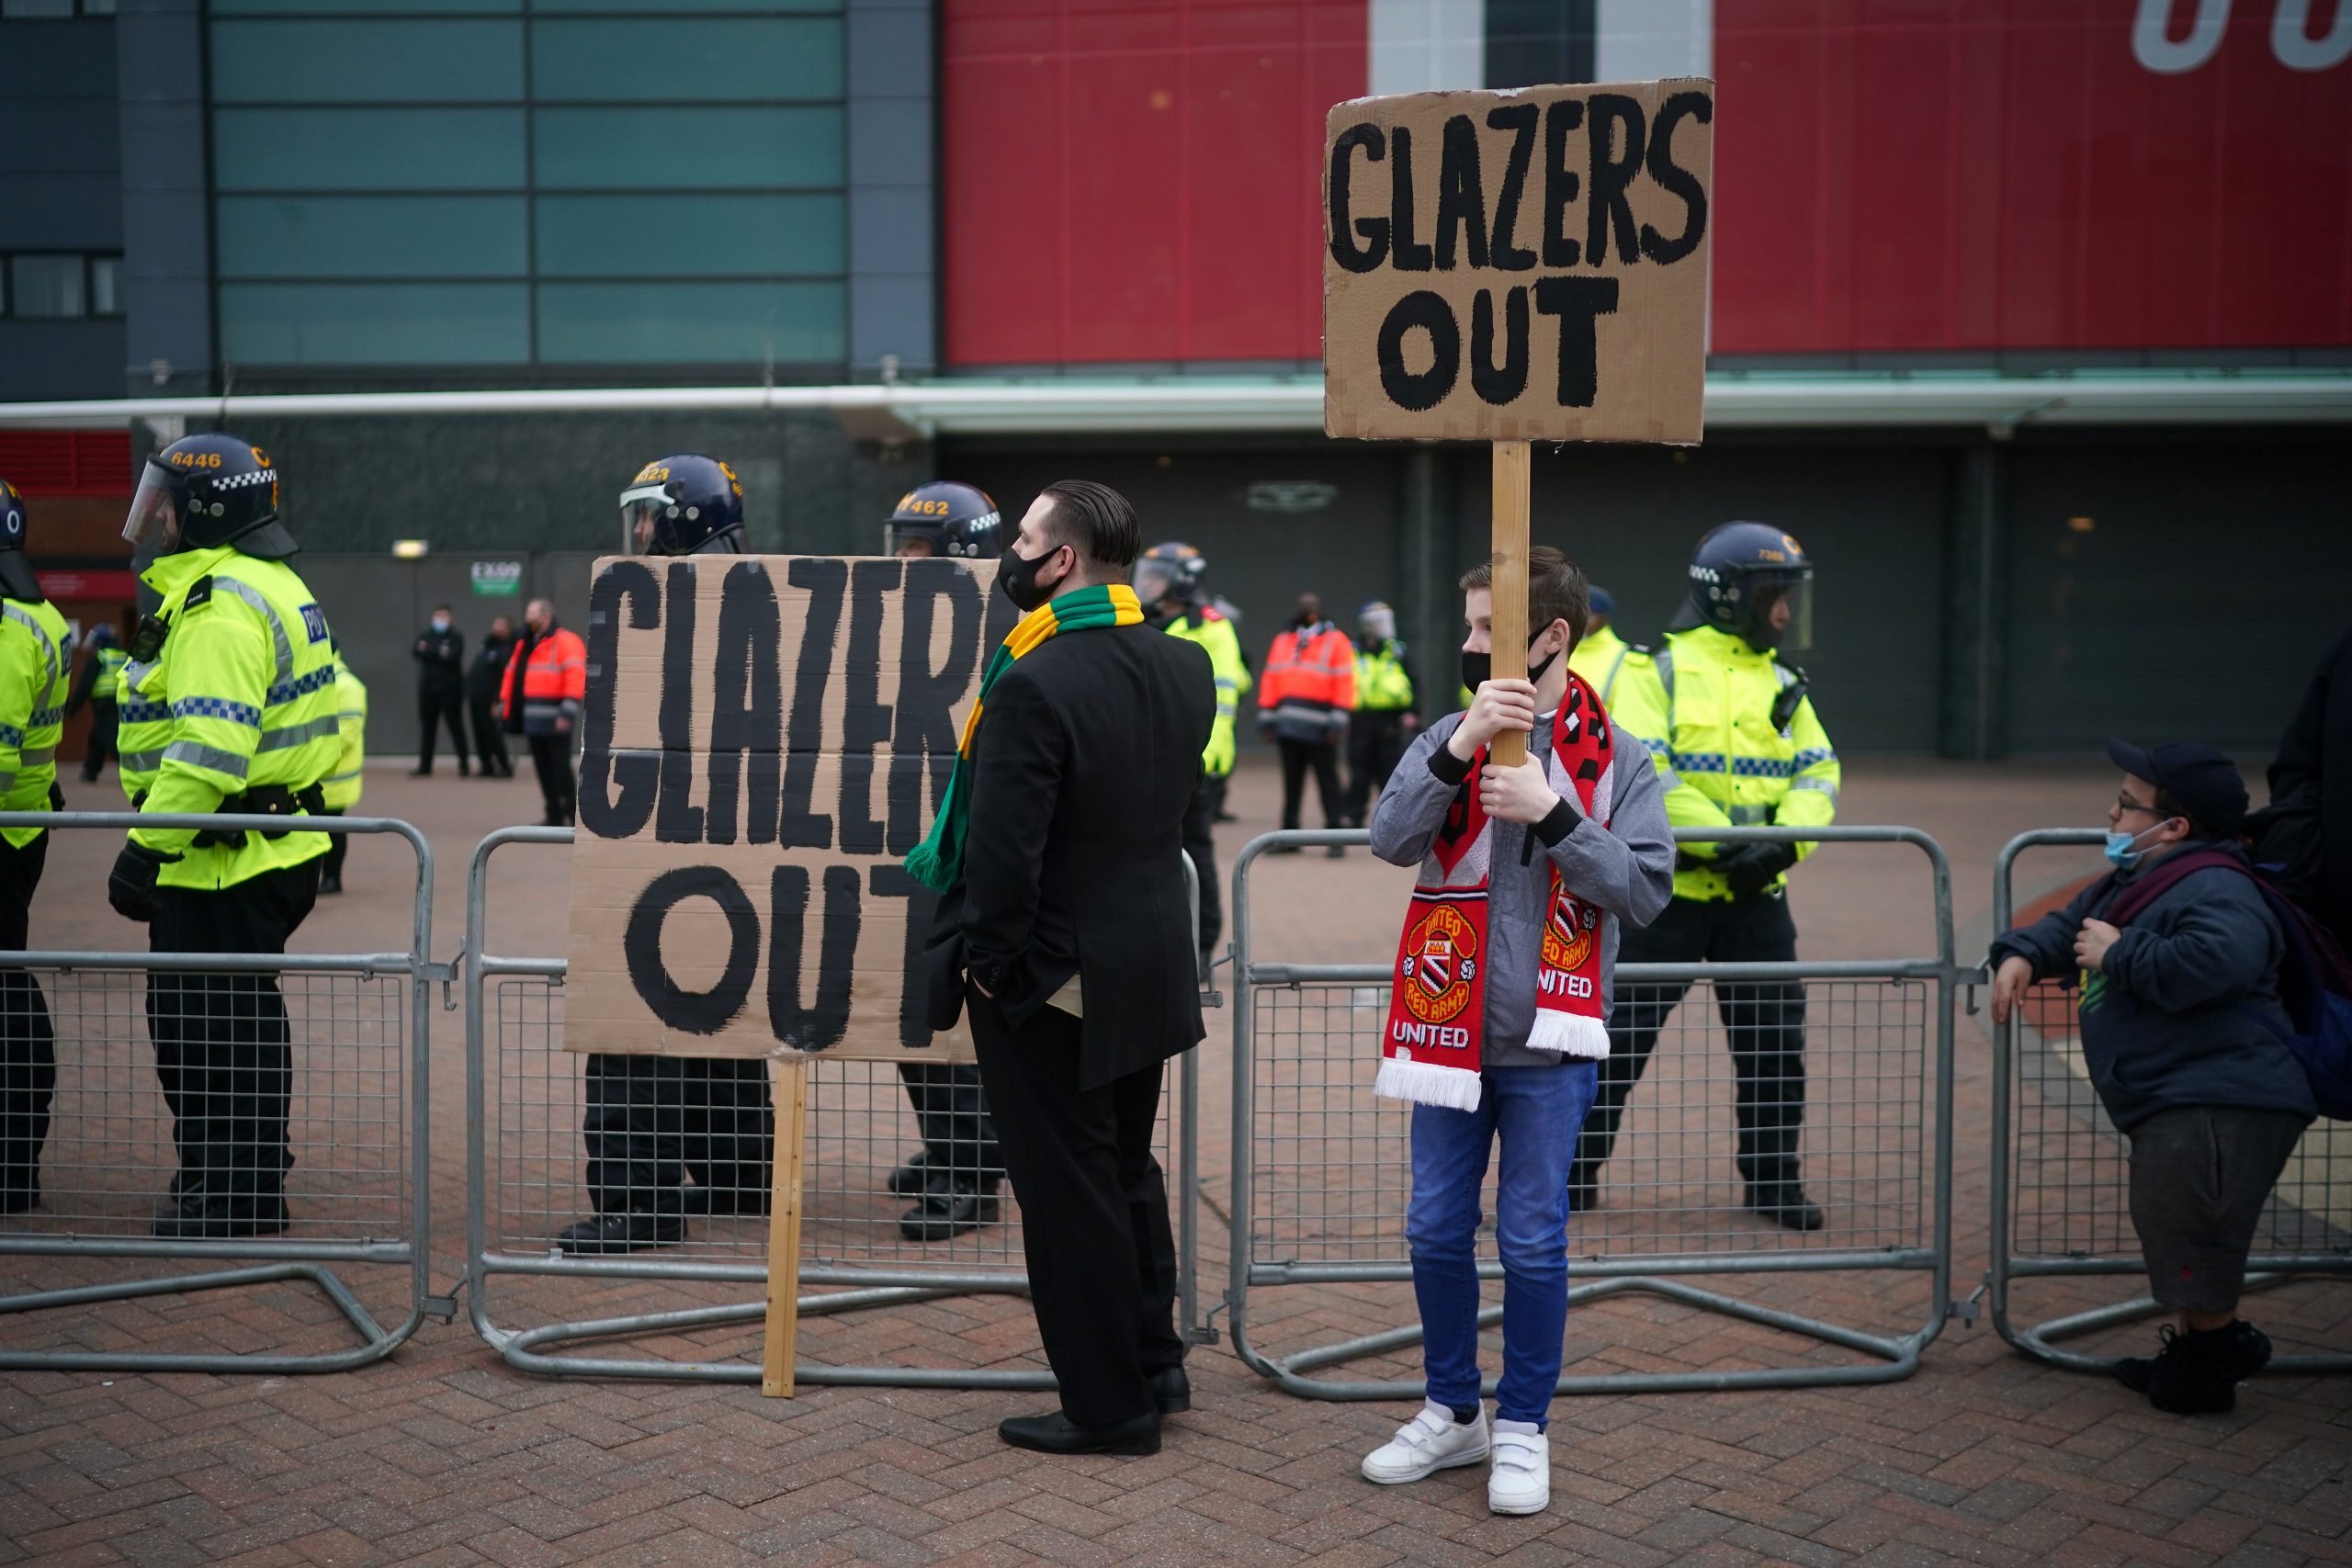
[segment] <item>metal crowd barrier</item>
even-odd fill
[[[1632,1370],[1561,1376],[1559,1393],[1702,1391],[1886,1382],[1907,1377],[1950,1318],[1953,998],[1964,976],[1955,963],[1950,863],[1933,838],[1905,827],[1711,830],[1677,836],[1710,840],[1909,844],[1923,852],[1930,870],[1935,953],[1910,960],[1619,966],[1616,1007],[1645,987],[1696,985],[1739,1008],[1742,985],[1803,985],[1809,1005],[1806,1106],[1802,1150],[1805,1187],[1827,1213],[1825,1229],[1800,1235],[1741,1209],[1732,1153],[1733,1079],[1721,1022],[1697,989],[1668,1020],[1603,1173],[1603,1206],[1570,1218],[1572,1304],[1636,1291],[1861,1354],[1871,1360],[1658,1371],[1650,1354],[1604,1350]],[[1408,1353],[1421,1336],[1417,1322],[1273,1355],[1260,1347],[1251,1292],[1280,1285],[1339,1286],[1320,1304],[1361,1324],[1412,1306],[1351,1288],[1410,1281],[1403,1226],[1410,1184],[1409,1108],[1371,1094],[1393,965],[1263,963],[1253,956],[1252,870],[1260,856],[1278,850],[1368,843],[1362,829],[1270,833],[1247,845],[1236,865],[1231,1265],[1226,1304],[1237,1353],[1253,1370],[1292,1393],[1330,1400],[1419,1398],[1422,1382],[1342,1381],[1308,1375],[1360,1358]],[[1885,1334],[1805,1314],[1824,1270],[1926,1274],[1928,1295],[1917,1327]],[[1777,1304],[1698,1287],[1690,1278],[1712,1274],[1807,1276]],[[1499,1279],[1500,1263],[1487,1258],[1480,1277]],[[1487,1307],[1480,1325],[1498,1324],[1500,1308]],[[1493,1215],[1491,1167],[1483,1213]]]
[[[435,1304],[429,1297],[427,1029],[433,854],[419,830],[399,819],[322,818],[305,831],[401,837],[416,856],[412,931],[407,951],[359,953],[219,954],[41,950],[0,953],[0,1096],[10,1111],[27,1111],[35,1087],[30,1042],[46,1014],[57,1064],[36,1208],[0,1217],[0,1257],[52,1258],[81,1282],[0,1298],[0,1314],[31,1330],[34,1342],[0,1344],[0,1369],[282,1374],[343,1371],[380,1359],[408,1338]],[[288,1018],[291,1069],[285,1091],[292,1168],[282,1178],[289,1226],[281,1235],[232,1239],[157,1239],[153,1229],[177,1190],[174,1125],[151,1044],[150,1015],[173,1004],[158,979],[198,974],[253,976],[257,1008],[273,1012],[265,987],[274,978]],[[331,1311],[305,1309],[299,1294],[273,1296],[234,1317],[184,1325],[166,1309],[141,1309],[129,1327],[88,1308],[291,1280],[317,1286]],[[0,826],[124,831],[133,826],[249,829],[252,817],[116,812],[0,813]],[[364,1264],[407,1269],[406,1300],[389,1327],[334,1269]],[[359,1337],[356,1347],[292,1354],[243,1347],[277,1335],[314,1339],[342,1323]],[[196,1271],[145,1277],[114,1265],[144,1258],[197,1264]],[[131,1348],[177,1342],[209,1345],[187,1349]]]
[[[562,1049],[565,959],[496,956],[488,950],[486,926],[492,856],[508,844],[571,844],[571,829],[506,828],[483,839],[471,857],[465,953],[468,1138],[467,1283],[474,1328],[511,1365],[534,1374],[760,1382],[756,1343],[748,1360],[725,1353],[729,1331],[763,1317],[769,1226],[765,1216],[689,1216],[684,1242],[617,1257],[567,1256],[555,1246],[558,1230],[592,1213],[581,1132],[586,1058]],[[920,1243],[901,1236],[897,1219],[911,1200],[887,1192],[888,1172],[922,1144],[895,1064],[815,1059],[808,1068],[798,1313],[802,1352],[837,1347],[844,1356],[887,1350],[889,1361],[797,1365],[797,1383],[964,1389],[1051,1390],[1050,1371],[986,1366],[1035,1346],[1027,1309],[989,1309],[971,1299],[1026,1292],[1022,1226],[1008,1181],[999,1190],[999,1218],[956,1238]],[[1171,1063],[1161,1108],[1159,1156],[1170,1176],[1179,1262],[1179,1330],[1197,1341],[1197,1051]],[[625,1338],[657,1341],[667,1354],[630,1357],[576,1353],[582,1342]],[[925,1310],[874,1329],[836,1314],[918,1303]]]
[[[2075,993],[2055,983],[2037,984],[2007,1025],[1993,1026],[1995,1075],[1992,1129],[1992,1231],[1986,1292],[1991,1321],[2004,1340],[2041,1360],[2075,1371],[2108,1372],[2119,1358],[2063,1348],[2058,1341],[2129,1324],[2164,1312],[2148,1294],[2045,1319],[2029,1319],[2017,1300],[2018,1280],[2144,1275],[2145,1266],[2130,1216],[2128,1142],[2109,1122],[2087,1075],[2075,1034]],[[2352,1277],[2352,1126],[2322,1119],[2308,1128],[2269,1200],[2249,1262],[2249,1291],[2314,1276]],[[1993,919],[1996,933],[2016,925],[2016,863],[2029,850],[2098,846],[2104,835],[2096,829],[2058,829],[2022,833],[2005,847],[1996,861]],[[2352,1354],[2278,1354],[2267,1369],[2275,1372],[2352,1371]],[[2105,870],[2102,863],[2082,856],[2061,886]]]

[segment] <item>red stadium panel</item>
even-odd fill
[[[130,435],[124,430],[0,430],[0,475],[28,497],[130,497],[133,478]]]

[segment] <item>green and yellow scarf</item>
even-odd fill
[[[961,874],[966,851],[970,789],[969,772],[973,742],[990,691],[998,679],[1020,659],[1059,634],[1109,627],[1136,626],[1144,620],[1139,600],[1128,585],[1092,586],[1057,597],[1024,615],[990,657],[981,675],[979,696],[964,725],[949,784],[927,839],[905,858],[904,866],[919,881],[936,891],[944,892]]]

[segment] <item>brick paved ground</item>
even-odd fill
[[[2352,1379],[2264,1378],[2228,1418],[2162,1417],[2110,1383],[2045,1369],[2009,1351],[1985,1325],[1950,1327],[1909,1382],[1873,1388],[1566,1400],[1555,1411],[1553,1511],[1528,1520],[1488,1517],[1475,1471],[1393,1490],[1361,1483],[1353,1466],[1411,1406],[1306,1403],[1267,1389],[1220,1344],[1194,1355],[1196,1405],[1154,1460],[1045,1462],[998,1445],[994,1420],[1039,1396],[825,1388],[780,1403],[731,1385],[538,1381],[510,1370],[460,1325],[431,1325],[387,1363],[322,1378],[0,1374],[0,1561],[53,1564],[734,1562],[1437,1562],[2185,1564],[2352,1561]],[[1924,826],[1951,852],[1963,953],[1982,951],[1993,851],[2020,828],[2098,820],[2106,776],[2086,769],[1879,764],[1851,770],[1845,818]],[[315,1291],[289,1283],[0,1320],[0,1344],[331,1348],[346,1336]],[[1858,1363],[1849,1353],[1647,1296],[1620,1295],[1572,1314],[1568,1351],[1585,1371]],[[1274,863],[1256,891],[1262,954],[1303,960],[1378,961],[1391,943],[1400,876],[1359,856]],[[1811,956],[1899,956],[1932,946],[1917,852],[1892,848],[1826,854],[1802,873],[1796,906]],[[1035,1339],[1019,1301],[962,1297],[806,1323],[806,1359],[1028,1366]],[[376,773],[368,806],[424,825],[440,854],[436,951],[453,953],[461,934],[465,851],[488,828],[537,815],[530,786]],[[1277,1354],[1410,1320],[1402,1286],[1258,1290],[1251,1335]],[[1973,1021],[1960,1034],[1955,1277],[1963,1294],[1984,1267],[1989,1049]],[[379,840],[355,849],[345,899],[327,902],[300,938],[312,952],[404,946],[401,847]],[[462,1031],[454,1012],[434,1015],[435,1288],[458,1276],[463,1174]],[[1781,1274],[1747,1292],[1772,1304],[1886,1332],[1917,1320],[1928,1299],[1922,1276]],[[501,1280],[502,1322],[752,1299],[756,1286]],[[52,855],[35,930],[44,946],[119,945],[96,894],[111,849],[68,836]],[[560,852],[537,851],[504,868],[492,902],[496,951],[558,953],[567,879]],[[1224,1018],[1203,1058],[1204,1299],[1223,1292],[1230,1193]],[[2352,1288],[2307,1282],[2263,1298],[2260,1318],[2286,1348],[2352,1348]],[[544,1219],[570,1214],[564,1126],[547,1126],[517,1168]],[[1699,1133],[1674,1201],[1726,1237],[1721,1149]],[[867,1246],[888,1213],[838,1169],[823,1192],[844,1255]],[[733,1359],[754,1348],[748,1325],[632,1341],[628,1353]],[[6,1257],[6,1291],[115,1276],[130,1266]],[[2120,1281],[2041,1287],[2025,1303],[2038,1318],[2120,1297]],[[834,1128],[854,1158],[886,1159],[899,1133],[875,1113]],[[1227,852],[1272,820],[1271,779],[1249,773]],[[705,1257],[754,1257],[752,1227],[720,1224],[697,1243]],[[152,1148],[129,1145],[122,1189],[153,1191]],[[135,1028],[135,993],[75,1015]],[[2038,894],[2082,869],[2054,857],[2022,878]],[[1371,1359],[1346,1375],[1410,1376],[1408,1360]],[[1639,1227],[1637,1201],[1615,1197],[1599,1220]],[[390,1311],[400,1283],[367,1279],[368,1300]],[[1001,1232],[967,1254],[1005,1253]],[[109,1070],[130,1084],[137,1053]]]

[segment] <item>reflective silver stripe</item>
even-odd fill
[[[356,769],[345,773],[328,775],[320,781],[322,784],[346,782],[360,777],[360,770]]]
[[[332,716],[322,716],[304,723],[264,732],[256,747],[256,752],[266,752],[288,749],[318,739],[335,738],[338,732],[338,720]]]
[[[117,761],[119,769],[136,772],[153,772],[161,767],[164,753],[161,750],[118,753]]]
[[[1760,805],[1733,805],[1726,809],[1727,818],[1733,826],[1751,826],[1767,824],[1770,820],[1771,807]]]
[[[120,672],[119,681],[134,688],[156,667],[155,661],[141,662],[133,660],[125,663]]]
[[[1669,648],[1662,646],[1654,655],[1653,662],[1668,700],[1668,731],[1672,732],[1672,716],[1675,694],[1675,676],[1672,654]]]
[[[52,683],[59,678],[62,660],[60,648],[38,620],[26,611],[9,605],[0,607],[0,612],[8,620],[21,625],[32,635],[42,649],[48,669],[49,681]]]
[[[215,575],[214,587],[217,592],[225,592],[241,600],[261,614],[269,624],[274,637],[277,665],[276,681],[280,683],[290,680],[294,656],[288,633],[275,608],[267,598],[252,586],[232,578]]]
[[[1610,700],[1615,684],[1626,660],[1633,650],[1630,645],[1622,649],[1616,660],[1612,664],[1600,694],[1604,704]],[[1670,677],[1670,663],[1668,671]]]
[[[1826,794],[1835,805],[1840,794],[1838,785],[1817,777],[1800,776],[1790,786],[1792,793],[1802,790],[1812,790]]]
[[[195,742],[182,740],[173,742],[165,748],[163,757],[165,761],[177,761],[226,774],[241,780],[248,776],[250,762],[246,757]]]
[[[1683,787],[1684,782],[1675,771],[1662,762],[1657,763],[1657,774],[1662,790],[1670,790]]]
[[[13,772],[0,773],[0,795],[4,795],[13,787],[17,774]]]
[[[50,763],[54,760],[56,749],[53,745],[20,750],[20,767],[35,767]]]

